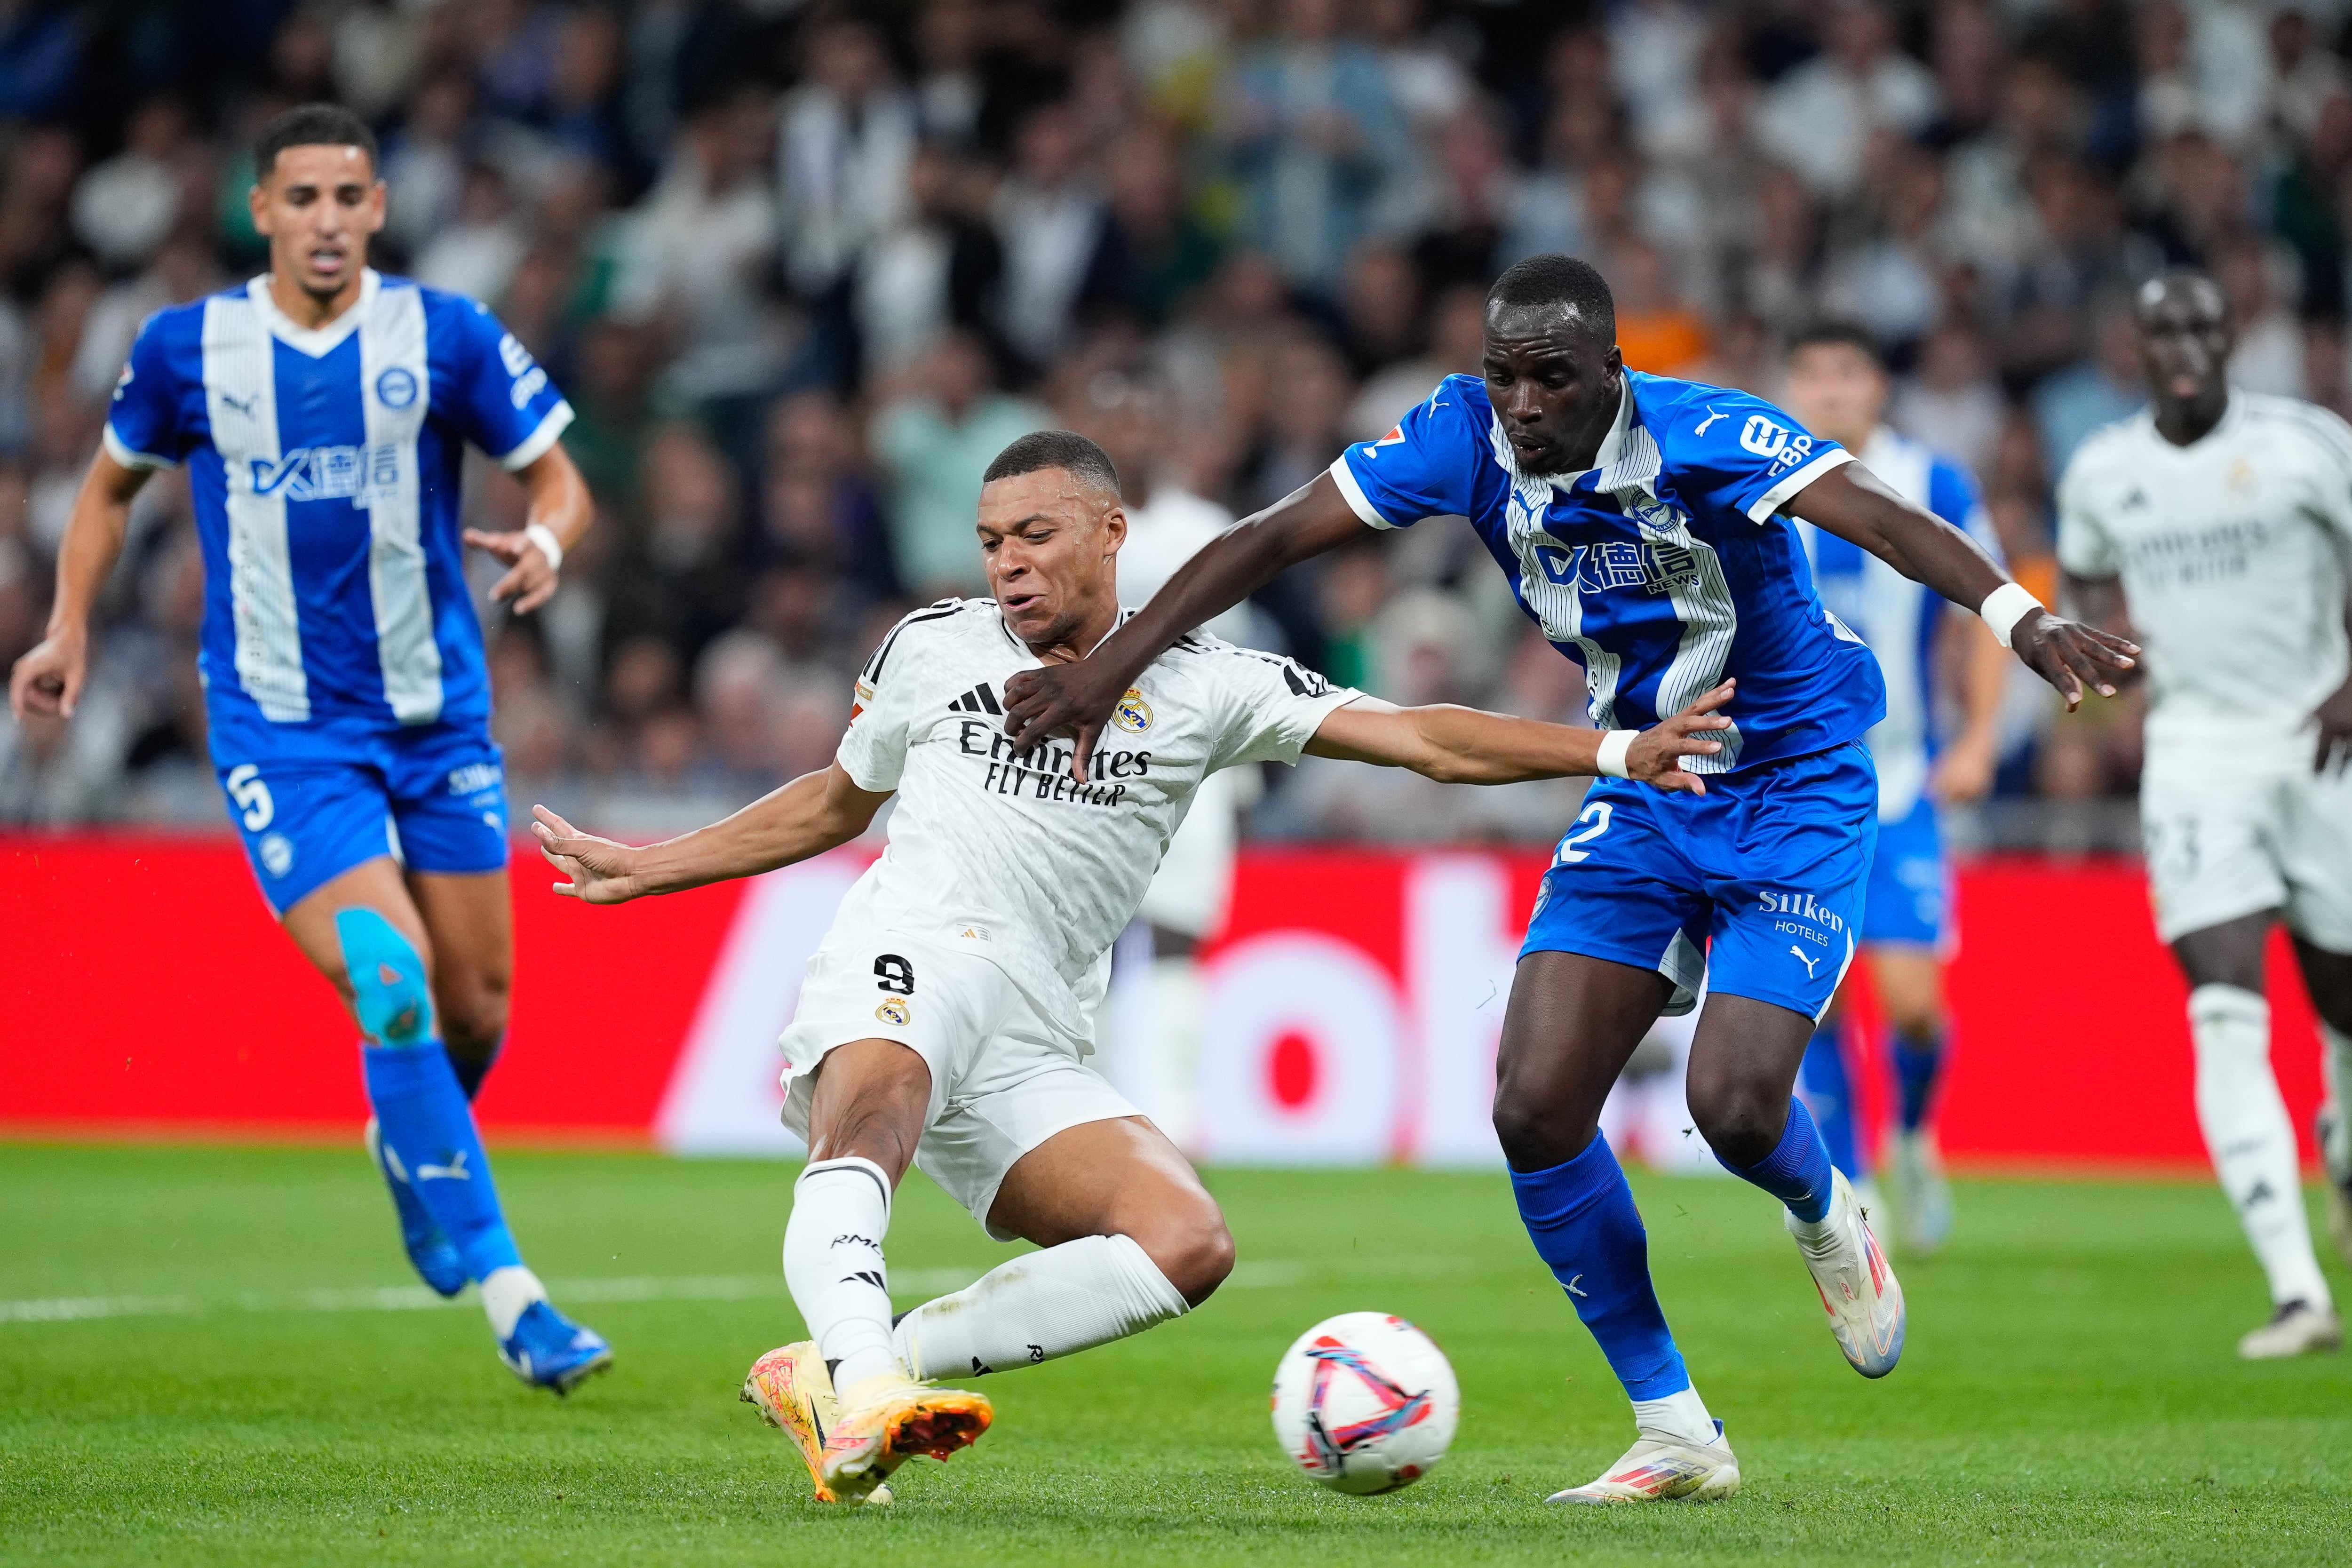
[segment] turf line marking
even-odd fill
[[[422,1285],[244,1294],[209,1300],[187,1295],[122,1295],[0,1300],[0,1325],[157,1317],[194,1317],[226,1310],[256,1314],[425,1311],[467,1305],[471,1296],[444,1299]],[[1316,1263],[1295,1260],[1246,1260],[1238,1264],[1223,1287],[1230,1291],[1285,1288],[1318,1281],[1456,1279],[1491,1271],[1491,1266],[1474,1259],[1408,1257]],[[610,1277],[550,1282],[550,1294],[560,1302],[593,1304],[678,1301],[730,1301],[784,1298],[783,1283],[778,1276]],[[970,1266],[898,1270],[892,1279],[893,1294],[919,1300],[962,1289],[979,1279],[982,1270]]]

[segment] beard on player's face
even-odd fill
[[[318,300],[328,300],[351,287],[365,268],[370,237],[382,222],[382,188],[373,165],[359,149],[336,146],[299,146],[281,150],[259,195],[268,216],[273,270]]]

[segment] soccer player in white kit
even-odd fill
[[[2145,646],[2149,689],[2141,806],[2158,926],[2189,982],[2199,1119],[2222,1184],[2268,1277],[2275,1315],[2241,1340],[2240,1355],[2257,1360],[2338,1348],[2342,1327],[2315,1258],[2302,1195],[2296,1142],[2269,1061],[2270,1010],[2263,990],[2267,932],[2284,920],[2321,1022],[2330,1101],[2320,1126],[2340,1245],[2352,1248],[2343,1220],[2352,1151],[2340,1109],[2352,1063],[2352,786],[2344,771],[2352,740],[2352,655],[2347,655],[2347,560],[2352,560],[2352,429],[2333,414],[2299,401],[2230,388],[2224,375],[2233,334],[2221,289],[2204,275],[2177,271],[2148,282],[2135,303],[2154,407],[2092,437],[2071,462],[2060,486],[2059,555],[2067,592],[2095,623],[2128,614]]]
[[[1728,682],[1612,753],[1596,733],[1447,706],[1402,710],[1329,683],[1289,660],[1191,633],[1150,664],[1118,702],[1087,782],[1074,779],[1066,739],[1016,752],[1002,727],[1002,684],[1015,672],[1082,657],[1120,623],[1114,564],[1128,529],[1115,469],[1097,446],[1065,430],[1018,439],[987,470],[977,522],[993,600],[944,600],[901,621],[866,668],[837,759],[714,826],[642,849],[583,836],[542,806],[535,828],[569,895],[601,904],[776,868],[856,838],[895,793],[887,850],[851,890],[807,969],[782,1047],[786,1123],[811,1144],[782,1245],[786,1280],[812,1337],[760,1358],[742,1394],[795,1440],[824,1501],[869,1498],[910,1453],[945,1458],[980,1436],[992,1417],[985,1396],[928,1383],[1045,1361],[1141,1331],[1201,1303],[1230,1271],[1234,1245],[1217,1206],[1177,1148],[1087,1064],[1112,942],[1129,921],[1202,779],[1221,768],[1315,753],[1411,768],[1444,781],[1494,783],[1609,771],[1672,791],[1706,792],[1678,759],[1713,752]],[[996,1239],[1025,1238],[1043,1247],[894,1321],[882,1246],[896,1185],[911,1161],[962,1203]]]

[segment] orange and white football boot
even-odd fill
[[[1843,1172],[1835,1172],[1830,1211],[1819,1224],[1807,1224],[1789,1211],[1784,1218],[1815,1283],[1837,1342],[1849,1363],[1864,1377],[1879,1378],[1893,1371],[1904,1350],[1907,1314],[1902,1289]]]
[[[1718,1419],[1713,1442],[1705,1445],[1644,1436],[1602,1475],[1588,1484],[1554,1494],[1546,1501],[1567,1504],[1608,1505],[1678,1500],[1699,1502],[1718,1500],[1735,1495],[1741,1482],[1738,1463]]]

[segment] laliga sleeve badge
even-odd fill
[[[1152,710],[1137,689],[1129,688],[1115,705],[1111,715],[1113,725],[1129,733],[1141,733],[1149,730],[1152,721]]]
[[[881,1022],[896,1026],[905,1027],[909,1020],[909,1009],[904,998],[887,997],[877,1006],[875,1016]]]

